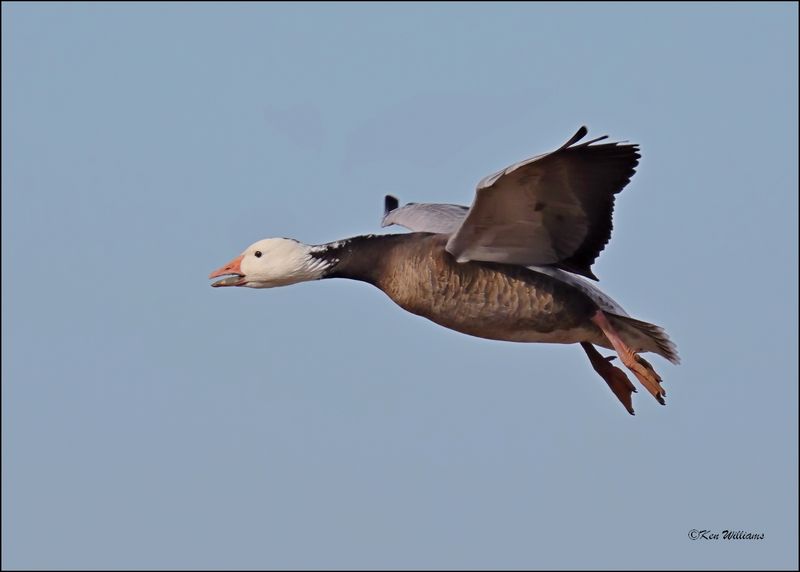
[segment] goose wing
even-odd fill
[[[596,144],[607,136],[580,143],[588,131],[582,126],[573,137],[557,150],[519,162],[483,179],[478,185],[473,203],[462,222],[447,241],[446,249],[460,262],[474,260],[522,265],[553,265],[596,280],[591,266],[610,238],[615,195],[625,187],[634,173],[640,156],[637,145],[620,142]]]
[[[451,234],[459,228],[467,214],[469,208],[465,206],[452,204],[410,203],[400,207],[398,199],[391,195],[386,195],[384,215],[382,222],[382,227],[390,226],[395,224],[406,228],[414,232],[426,232]]]

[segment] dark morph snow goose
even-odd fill
[[[412,203],[401,207],[395,197],[386,196],[383,226],[395,224],[411,229],[412,233],[359,236],[313,247],[285,237],[261,240],[248,247],[241,255],[211,274],[210,278],[227,276],[211,286],[272,287],[325,278],[348,278],[374,284],[404,309],[453,330],[482,338],[520,342],[581,343],[592,365],[631,414],[633,385],[623,371],[610,363],[613,357],[603,357],[593,345],[615,350],[621,361],[661,404],[665,404],[661,378],[639,352],[652,352],[678,364],[677,350],[662,328],[633,318],[584,276],[596,280],[590,268],[611,236],[614,199],[634,174],[639,158],[638,145],[622,143],[597,143],[606,137],[580,143],[588,131],[583,127],[559,149],[515,164],[480,181],[472,206]]]

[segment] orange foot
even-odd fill
[[[614,356],[604,357],[596,350],[592,344],[583,341],[581,345],[588,356],[594,370],[605,380],[609,387],[626,409],[631,415],[635,415],[632,405],[632,393],[637,392],[636,388],[623,371],[609,363],[616,358]]]

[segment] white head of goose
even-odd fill
[[[639,352],[652,352],[678,364],[677,350],[662,328],[633,318],[586,278],[597,280],[590,268],[610,238],[615,195],[625,187],[634,173],[640,157],[637,144],[600,143],[606,136],[580,143],[588,131],[583,127],[559,149],[515,164],[480,181],[472,206],[409,203],[401,208],[396,198],[387,195],[382,226],[401,225],[412,233],[359,236],[317,246],[306,245],[292,239],[276,238],[257,241],[231,262],[210,274],[210,278],[226,276],[211,286],[272,287],[325,278],[347,278],[373,283],[404,309],[453,330],[482,338],[519,342],[580,343],[593,367],[632,415],[632,392],[637,391],[625,373],[595,349],[594,345],[614,350],[622,362],[661,405],[665,403],[660,377]]]

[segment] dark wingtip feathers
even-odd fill
[[[384,216],[388,215],[391,212],[399,207],[399,200],[392,195],[385,195],[384,212]]]
[[[578,130],[560,149],[565,149],[576,144],[588,134],[588,130],[586,126],[581,126]],[[585,147],[603,140],[608,139],[608,135],[604,135],[582,143],[577,147]],[[616,143],[611,143],[611,145],[617,145],[622,142],[618,142]]]
[[[562,149],[569,147],[579,141],[588,134],[588,130],[586,126],[581,126],[578,130],[562,147]]]

